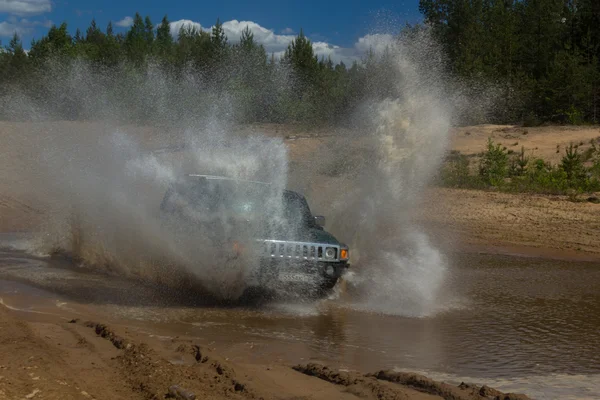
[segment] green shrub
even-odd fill
[[[569,188],[569,185],[566,172],[562,169],[546,165],[546,168],[539,169],[535,169],[529,177],[530,181],[530,191],[551,194],[565,194]]]
[[[586,179],[586,170],[580,153],[579,153],[577,148],[570,144],[570,146],[565,149],[565,154],[561,161],[560,168],[565,172],[570,187],[575,188],[581,187]]]
[[[584,120],[584,117],[582,112],[573,105],[571,105],[569,109],[570,110],[565,111],[566,116],[567,114],[568,121],[570,124],[575,125],[579,125],[583,124]]]
[[[508,175],[508,155],[505,149],[499,144],[494,144],[491,138],[488,141],[488,146],[486,151],[483,155],[480,163],[479,174],[482,180],[487,184],[491,186],[499,186],[503,184],[505,179]]]
[[[527,167],[529,163],[529,157],[525,157],[525,150],[523,145],[520,153],[515,156],[511,157],[510,162],[509,172],[509,176],[513,177],[522,176],[527,172]]]

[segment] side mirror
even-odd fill
[[[314,216],[314,221],[315,225],[316,225],[320,227],[324,227],[326,222],[326,220],[324,216]]]

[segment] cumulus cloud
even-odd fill
[[[10,37],[14,35],[14,33],[16,33],[20,35],[21,35],[28,32],[24,32],[22,28],[14,24],[4,21],[0,23],[0,37]]]
[[[370,50],[371,50],[375,53],[380,53],[384,52],[386,48],[391,46],[393,44],[394,38],[391,34],[369,34],[358,39],[355,45],[356,50],[364,54]]]
[[[376,53],[384,51],[387,46],[393,42],[393,35],[377,34],[363,36],[351,47],[344,47],[332,44],[322,40],[312,42],[313,48],[316,55],[320,58],[326,58],[331,57],[332,61],[336,63],[343,62],[348,65],[359,60],[370,49]],[[276,58],[280,58],[296,36],[291,28],[287,28],[281,31],[281,34],[276,34],[274,30],[266,28],[253,21],[245,21],[231,20],[223,23],[223,29],[230,43],[238,43],[243,30],[247,27],[253,32],[255,41],[263,45],[269,54],[274,54]],[[202,30],[210,32],[213,27],[203,27],[200,23],[185,19],[171,22],[170,26],[172,36],[177,37],[182,26],[189,26]]]
[[[197,29],[199,31],[203,29],[200,23],[185,19],[180,20],[176,21],[170,23],[170,31],[172,36],[174,37],[178,37],[178,35],[182,27],[193,28]]]
[[[0,37],[12,37],[16,33],[20,36],[31,33],[36,26],[40,26],[48,28],[52,26],[52,21],[49,20],[33,21],[23,18],[24,19],[19,19],[13,16],[8,18],[8,20],[0,22]]]
[[[116,26],[125,28],[129,27],[133,25],[133,18],[130,16],[126,16],[121,20],[116,22],[115,24]]]
[[[52,5],[50,0],[0,0],[0,13],[5,13],[17,15],[21,16],[28,15],[33,15],[45,13],[51,11]]]
[[[275,53],[284,51],[294,38],[296,36],[290,35],[283,35],[275,34],[273,30],[267,29],[256,23],[251,21],[244,21],[233,20],[223,23],[223,28],[227,36],[232,43],[238,43],[243,30],[247,27],[251,30],[254,35],[254,39],[259,43],[262,44],[269,53]]]

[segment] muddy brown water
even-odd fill
[[[368,371],[391,368],[423,372],[435,379],[451,382],[468,381],[492,385],[503,391],[518,391],[543,399],[600,398],[600,265],[595,263],[573,262],[492,255],[463,254],[454,256],[446,286],[452,290],[453,299],[434,315],[420,318],[404,317],[401,307],[395,316],[357,310],[351,299],[342,297],[310,302],[282,302],[229,306],[216,306],[204,303],[188,293],[173,293],[162,288],[86,271],[68,264],[35,257],[21,251],[3,250],[0,254],[0,296],[5,305],[20,310],[53,314],[68,317],[93,311],[98,317],[123,324],[142,333],[165,338],[181,335],[196,337],[232,361],[289,364],[312,361],[321,361],[340,368]]]

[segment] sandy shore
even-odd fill
[[[468,190],[435,188],[430,190],[424,200],[422,208],[418,210],[416,219],[426,226],[430,226],[433,232],[439,231],[442,236],[451,236],[456,239],[451,243],[463,250],[495,253],[498,252],[531,256],[594,261],[600,260],[600,239],[597,234],[600,227],[600,205],[586,202],[571,202],[564,196],[551,196],[528,194],[514,194]]]

